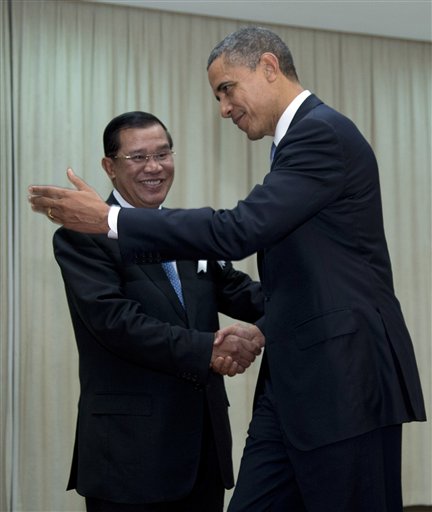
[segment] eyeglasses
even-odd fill
[[[110,158],[117,159],[123,159],[137,164],[142,163],[147,164],[152,158],[155,162],[163,164],[167,162],[171,159],[175,152],[171,150],[165,151],[159,153],[151,154],[146,154],[124,155],[115,155]]]

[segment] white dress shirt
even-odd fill
[[[273,143],[277,146],[286,133],[297,111],[301,105],[311,93],[309,90],[304,90],[290,103],[280,118],[276,126],[274,138]]]

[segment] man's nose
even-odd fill
[[[221,99],[220,102],[220,113],[223,118],[230,118],[231,116],[232,108],[230,102],[225,99]]]
[[[158,160],[157,156],[153,156],[148,157],[146,162],[145,163],[145,169],[148,173],[149,172],[159,171],[162,166],[160,161]]]

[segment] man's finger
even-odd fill
[[[76,190],[92,190],[94,189],[90,186],[83,180],[76,175],[75,174],[73,170],[69,167],[67,170],[67,177],[70,182],[78,189]]]
[[[40,200],[45,198],[56,199],[54,200],[60,199],[64,197],[66,191],[70,191],[70,189],[66,189],[61,187],[44,185],[31,185],[28,189],[30,195],[28,200],[33,204],[40,204]]]
[[[31,203],[31,207],[34,212],[45,214],[47,213],[49,206],[34,204],[29,198],[29,200]]]
[[[232,377],[239,373],[239,369],[241,369],[241,366],[240,366],[234,361],[230,367],[227,371],[227,375],[230,377]]]
[[[223,375],[234,376],[238,371],[239,366],[237,362],[233,361],[233,359],[229,356],[224,357],[219,357],[215,359],[212,364],[212,370]]]
[[[53,206],[53,202],[49,204],[43,199],[48,198],[57,200],[69,196],[74,189],[50,185],[29,185],[28,191],[30,195],[29,200],[32,204],[48,206]],[[96,194],[93,188],[89,186],[86,182],[77,176],[75,174],[71,168],[67,168],[67,174],[68,180],[73,184],[78,191],[84,191],[82,190],[92,191]]]
[[[223,334],[220,330],[216,332],[215,335],[214,345],[217,346],[221,345],[224,339],[224,335]]]

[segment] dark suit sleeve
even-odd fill
[[[264,315],[264,308],[263,295],[260,282],[254,281],[245,273],[235,269],[230,261],[222,265],[214,261],[209,263],[212,270],[212,277],[216,286],[217,302],[219,312],[236,319],[251,323],[254,323]]]
[[[340,141],[332,127],[322,120],[307,118],[290,129],[278,148],[271,172],[267,174],[262,185],[255,186],[248,197],[231,210],[214,210],[210,208],[183,210],[179,209],[167,210],[121,209],[118,221],[119,242],[123,257],[126,261],[147,262],[173,258],[184,259],[216,259],[239,260],[263,248],[272,246],[331,203],[341,194],[344,186],[344,162]]]
[[[54,250],[56,259],[61,269],[78,344],[81,338],[92,339],[117,356],[135,364],[154,370],[180,376],[187,374],[198,375],[201,382],[206,382],[208,375],[208,371],[214,337],[214,333],[207,333],[168,324],[146,314],[139,301],[130,299],[125,292],[127,267],[123,265],[115,241],[109,240],[105,237],[91,236],[75,233],[62,228],[54,234]],[[171,308],[170,302],[161,295],[160,302],[162,308]],[[139,281],[138,285],[142,289],[141,293],[152,293],[146,286],[145,281]],[[85,336],[80,336],[83,332],[87,332]]]

